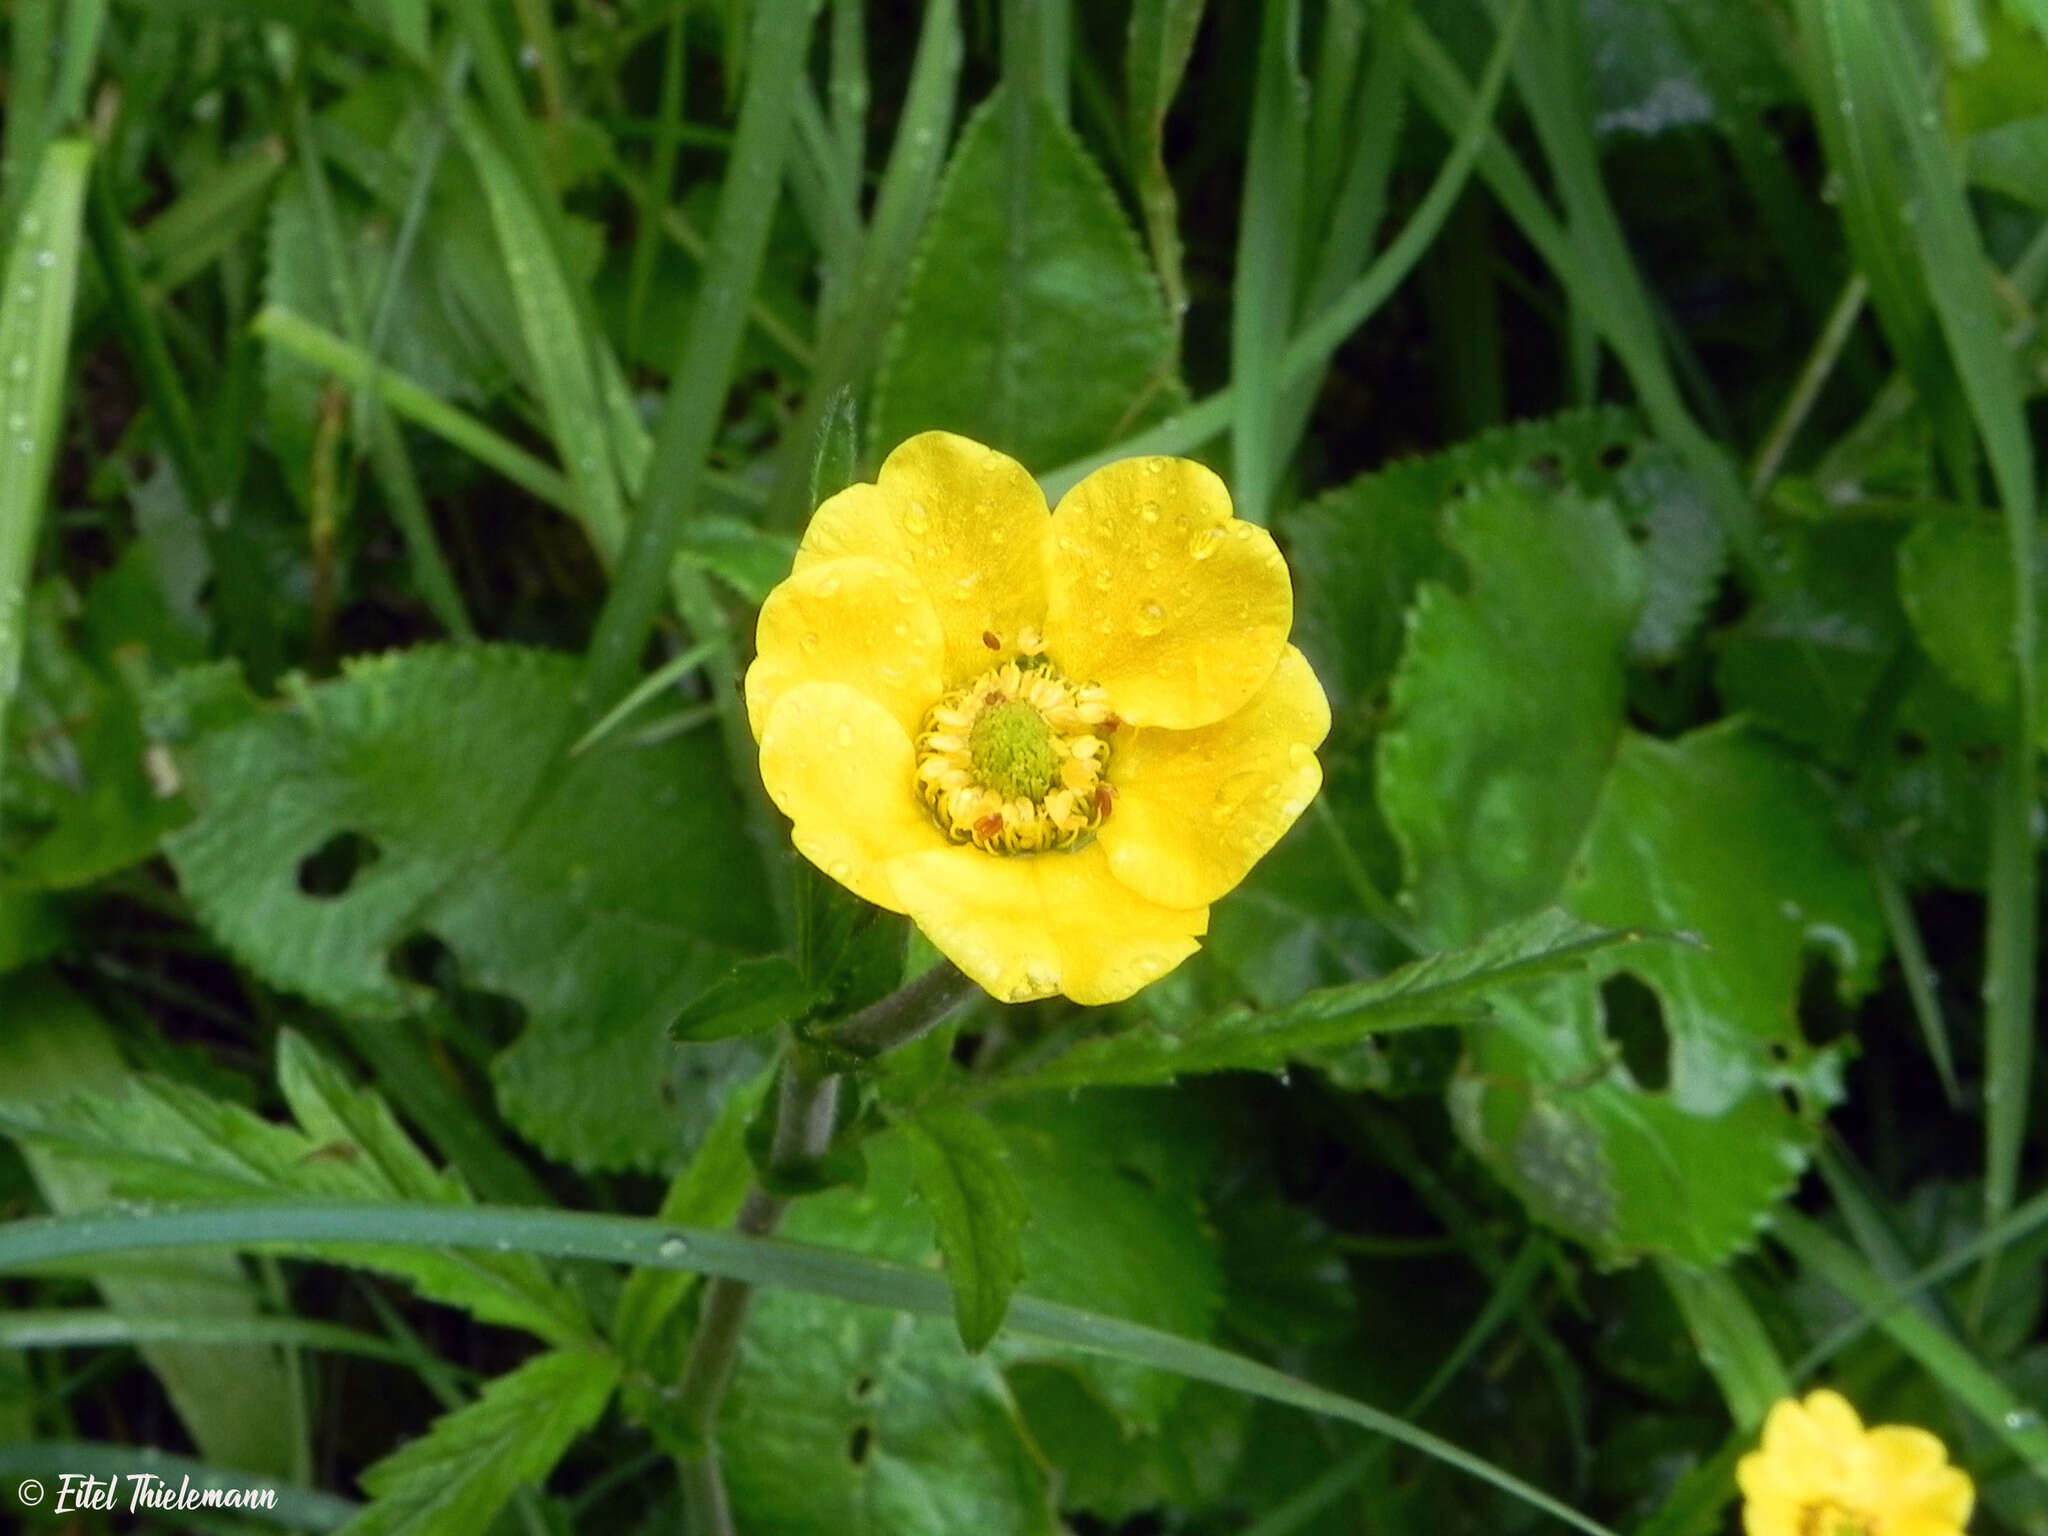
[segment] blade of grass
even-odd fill
[[[799,414],[785,433],[765,521],[772,527],[792,527],[812,510],[806,500],[814,448],[827,411],[844,390],[858,391],[873,372],[942,172],[956,104],[962,47],[956,0],[927,0],[901,119],[880,184],[847,304],[822,336],[816,368]]]
[[[1508,1320],[1525,1307],[1531,1289],[1544,1272],[1551,1253],[1547,1241],[1531,1235],[1493,1285],[1485,1307],[1404,1408],[1402,1418],[1418,1422],[1444,1390],[1448,1388]],[[1334,1504],[1345,1492],[1372,1474],[1391,1448],[1387,1440],[1366,1445],[1244,1531],[1241,1536],[1288,1536]]]
[[[1405,1126],[1394,1116],[1366,1107],[1356,1122],[1379,1160],[1397,1172],[1453,1238],[1469,1262],[1498,1287],[1508,1262],[1488,1230],[1467,1206],[1463,1198],[1423,1155]],[[1518,1327],[1550,1376],[1562,1422],[1577,1467],[1586,1469],[1592,1452],[1587,1430],[1586,1388],[1583,1373],[1534,1303],[1526,1300],[1514,1309]]]
[[[832,136],[837,147],[840,177],[857,189],[865,176],[867,117],[870,93],[867,63],[865,0],[832,0],[832,26],[830,38],[830,73],[828,90]]]
[[[1827,162],[1836,174],[1842,222],[1856,265],[1869,284],[1871,300],[1892,351],[1923,402],[1945,462],[1960,488],[1975,479],[1968,420],[1950,357],[1944,353],[1933,295],[1918,266],[1913,228],[1920,192],[1911,185],[1884,93],[1870,18],[1848,14],[1831,0],[1801,0],[1796,9],[1801,39],[1813,62],[1807,87]]]
[[[1992,1374],[1952,1335],[1911,1309],[1895,1306],[1891,1288],[1845,1244],[1800,1214],[1782,1208],[1773,1218],[1773,1236],[1800,1265],[1847,1298],[1876,1315],[1877,1326],[2007,1445],[2036,1477],[2048,1477],[2048,1433],[2037,1410],[2029,1407]]]
[[[1367,57],[1350,158],[1339,166],[1342,173],[1299,311],[1314,317],[1331,308],[1365,269],[1385,211],[1387,190],[1402,130],[1407,52],[1404,42],[1410,0],[1392,0],[1377,15],[1371,50]],[[1278,453],[1291,459],[1305,432],[1327,371],[1327,360],[1287,386],[1277,422]],[[1312,201],[1311,209],[1326,205]]]
[[[352,1328],[295,1317],[242,1317],[160,1315],[138,1316],[101,1308],[20,1310],[0,1316],[0,1348],[16,1350],[117,1347],[147,1343],[201,1346],[275,1346],[318,1350],[404,1364],[409,1356],[384,1340]]]
[[[1309,119],[1306,139],[1305,208],[1310,211],[1310,231],[1327,225],[1327,212],[1336,206],[1337,187],[1356,152],[1354,99],[1357,95],[1367,29],[1363,0],[1331,0],[1324,9],[1316,45],[1315,73],[1309,100]]]
[[[1944,1096],[1952,1109],[1959,1109],[1962,1103],[1945,1016],[1934,987],[1934,971],[1924,948],[1919,927],[1908,898],[1881,855],[1873,854],[1867,861],[1870,877],[1925,1045],[1942,1084]]]
[[[640,214],[657,233],[664,235],[699,266],[708,258],[708,244],[681,209],[673,206],[657,207],[651,200],[653,195],[650,183],[643,181],[614,155],[608,159],[607,171],[635,202]],[[771,342],[791,361],[807,371],[816,366],[815,351],[763,297],[756,293],[748,302],[748,319]]]
[[[590,334],[545,229],[543,219],[522,188],[512,166],[478,113],[464,107],[457,112],[456,132],[484,190],[533,372],[557,455],[566,468],[579,520],[599,553],[615,559],[625,536],[627,516],[607,415],[593,367]]]
[[[92,163],[92,147],[80,141],[60,141],[47,149],[23,203],[0,289],[0,524],[0,755],[5,755],[7,711],[18,683],[24,640],[23,608],[62,422],[73,307],[79,264],[80,216]]]
[[[693,513],[736,362],[748,295],[756,288],[791,134],[791,103],[804,59],[811,18],[807,0],[765,0],[756,10],[751,62],[703,283],[654,441],[653,451],[612,587],[591,642],[580,692],[589,718],[624,692],[654,623],[685,520]]]
[[[1738,1427],[1750,1431],[1757,1430],[1773,1403],[1791,1395],[1790,1380],[1760,1320],[1728,1270],[1702,1270],[1670,1260],[1659,1260],[1658,1271],[1685,1320],[1704,1365],[1714,1377]]]
[[[268,1244],[384,1244],[522,1252],[708,1274],[755,1286],[792,1290],[934,1318],[951,1318],[953,1301],[945,1277],[925,1268],[796,1243],[591,1213],[504,1207],[296,1202],[122,1212],[63,1218],[27,1218],[0,1227],[0,1272],[43,1265],[59,1259],[192,1247],[261,1248]],[[1004,1331],[1142,1365],[1338,1419],[1392,1439],[1473,1477],[1589,1536],[1615,1536],[1612,1531],[1496,1466],[1398,1417],[1216,1347],[1078,1308],[1018,1295]]]
[[[1497,37],[1477,94],[1465,97],[1453,146],[1408,222],[1371,266],[1290,342],[1283,356],[1280,378],[1285,386],[1298,383],[1326,364],[1329,358],[1395,291],[1425,253],[1443,225],[1491,137],[1490,118],[1498,100],[1518,33],[1525,0],[1516,0]],[[1234,413],[1234,390],[1228,386],[1183,411],[1105,451],[1074,462],[1040,477],[1049,498],[1055,500],[1093,469],[1122,457],[1146,454],[1181,454],[1201,446],[1228,428]]]
[[[646,195],[637,199],[634,241],[629,270],[626,322],[628,334],[638,334],[644,318],[647,297],[662,233],[660,214],[668,211],[680,153],[685,105],[688,7],[679,7],[667,23],[663,54],[663,67]]]
[[[401,433],[383,409],[376,392],[377,371],[366,373],[367,388],[355,392],[353,417],[359,441],[366,441],[390,510],[404,540],[421,597],[445,630],[459,641],[474,641],[476,634],[458,585],[442,553]],[[381,350],[371,313],[343,239],[338,211],[309,104],[302,93],[296,102],[294,136],[314,229],[316,247],[338,312],[343,316],[346,335],[374,361]],[[386,325],[431,189],[445,131],[445,114],[430,129],[394,248],[385,269],[383,295],[377,306]],[[439,100],[445,108],[464,67],[465,52],[459,43]],[[336,516],[345,517],[352,503],[356,477],[350,473]],[[315,528],[315,559],[326,561],[333,531],[324,536]]]
[[[1867,282],[1859,271],[1850,276],[1833,306],[1808,358],[1755,459],[1749,480],[1750,496],[1760,500],[1774,481],[1788,451],[1835,367],[1862,314],[1868,294]]]
[[[194,421],[192,409],[153,309],[148,305],[129,247],[129,233],[116,208],[106,167],[102,166],[88,192],[87,228],[104,280],[113,322],[135,367],[188,508],[203,516],[212,502],[210,479]]]
[[[1233,500],[1238,517],[1262,525],[1269,521],[1271,500],[1285,466],[1278,450],[1282,357],[1293,326],[1303,239],[1308,117],[1306,85],[1299,73],[1300,0],[1265,0],[1241,205],[1233,290],[1231,339]]]
[[[247,152],[209,171],[136,235],[136,249],[143,280],[153,300],[175,292],[213,265],[227,250],[247,236],[261,220],[272,187],[288,160],[281,138],[265,138]]]
[[[1804,1381],[1896,1308],[1911,1305],[1920,1295],[1965,1271],[1989,1252],[2012,1246],[2031,1238],[2036,1249],[2048,1249],[2048,1191],[2018,1205],[2001,1223],[1985,1229],[1932,1263],[1890,1286],[1882,1298],[1871,1297],[1858,1300],[1859,1314],[1827,1333],[1790,1368],[1794,1381]]]
[[[2026,1133],[2034,1049],[2035,955],[2038,897],[2033,828],[2036,724],[2035,463],[2023,398],[2005,347],[1986,260],[1961,176],[1896,17],[1885,8],[1866,9],[1836,0],[1809,0],[1820,7],[1843,72],[1836,84],[1845,93],[1867,79],[1877,100],[1843,96],[1867,116],[1884,113],[1907,148],[1907,192],[1917,213],[1909,228],[1923,284],[1986,455],[2004,513],[2015,604],[2010,644],[2014,688],[1993,825],[1989,889],[1989,935],[1983,992],[1986,1016],[1986,1125],[1985,1224],[1993,1227],[2013,1205]],[[1973,1325],[1982,1318],[1995,1273],[1996,1251],[1987,1257],[1972,1302]]]
[[[859,257],[863,234],[860,212],[862,189],[859,176],[846,176],[838,138],[808,80],[800,81],[794,100],[795,150],[788,158],[786,168],[791,188],[820,252],[821,286],[820,317],[832,317],[839,311]]]
[[[1176,195],[1164,159],[1164,122],[1187,68],[1204,8],[1204,0],[1137,0],[1130,17],[1126,57],[1126,77],[1132,174],[1155,267],[1178,343],[1188,304]]]
[[[706,641],[690,647],[641,680],[626,696],[591,727],[570,749],[570,756],[580,755],[610,735],[627,719],[652,699],[701,666],[715,655],[720,648],[717,643]]]
[[[1566,211],[1566,226],[1560,229],[1511,152],[1497,141],[1489,145],[1480,169],[1490,186],[1619,359],[1652,426],[1682,456],[1697,477],[1731,548],[1751,575],[1769,572],[1753,508],[1727,450],[1699,426],[1673,376],[1656,312],[1631,254],[1603,180],[1586,87],[1591,72],[1573,14],[1553,6],[1543,13],[1550,24],[1532,25],[1527,45],[1516,54],[1517,83]],[[1447,129],[1462,118],[1463,81],[1426,28],[1411,25],[1423,98]],[[1498,17],[1506,0],[1487,0],[1489,9]]]
[[[40,171],[51,128],[49,107],[57,0],[17,0],[10,29],[9,72],[4,141],[0,141],[0,249],[4,249],[12,236],[15,220]]]
[[[289,309],[273,306],[261,311],[251,325],[252,332],[358,390],[373,383],[382,401],[399,414],[462,451],[537,498],[574,515],[574,493],[565,475],[393,368],[372,364],[364,351]]]

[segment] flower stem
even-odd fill
[[[918,979],[866,1009],[819,1032],[821,1042],[859,1057],[873,1058],[918,1039],[940,1023],[979,989],[950,962],[942,960]]]
[[[699,1321],[677,1390],[677,1406],[690,1446],[679,1458],[687,1531],[692,1536],[736,1536],[716,1443],[717,1419],[738,1360],[739,1345],[754,1289],[750,1284],[717,1277],[705,1287]],[[797,1040],[786,1049],[766,1169],[772,1178],[798,1174],[822,1161],[832,1149],[845,1074],[823,1068],[819,1049]],[[927,1034],[978,989],[950,963],[942,962],[925,975],[868,1008],[817,1033],[820,1042],[843,1053],[871,1059]],[[746,1236],[769,1236],[778,1225],[790,1201],[757,1186],[747,1194],[734,1228]]]

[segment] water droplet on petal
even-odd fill
[[[852,747],[855,739],[853,730],[850,725],[842,724],[837,728],[835,736],[838,746],[843,749]]]
[[[1202,561],[1211,557],[1222,540],[1222,535],[1219,529],[1209,527],[1198,531],[1189,542],[1188,551],[1193,560]]]
[[[1140,511],[1141,518],[1146,524],[1158,523],[1161,513],[1160,505],[1155,501],[1147,501],[1142,504]]]
[[[1146,550],[1142,558],[1142,562],[1145,568],[1149,570],[1157,569],[1163,558],[1157,548]]]
[[[1220,821],[1235,816],[1254,792],[1261,787],[1262,775],[1254,770],[1243,770],[1228,777],[1220,784],[1215,794],[1211,809],[1213,817]]]
[[[814,653],[821,643],[819,635],[815,632],[807,631],[800,637],[799,644],[801,650],[806,653]]]
[[[921,502],[913,501],[910,505],[905,520],[907,527],[914,533],[922,534],[927,531],[930,525],[930,515],[928,510]]]
[[[1165,620],[1164,611],[1157,602],[1147,602],[1140,608],[1134,626],[1138,634],[1145,636],[1157,635],[1163,629]]]
[[[1115,578],[1113,571],[1107,567],[1097,569],[1093,580],[1099,590],[1107,591],[1113,586]]]

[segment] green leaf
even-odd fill
[[[153,855],[164,836],[189,816],[189,808],[161,759],[152,759],[131,680],[149,667],[140,645],[119,630],[103,593],[104,577],[81,624],[65,622],[79,606],[68,589],[52,582],[32,593],[21,620],[26,642],[26,662],[11,716],[20,745],[4,771],[11,811],[35,829],[13,849],[10,873],[25,886],[74,891]]]
[[[182,886],[210,929],[260,976],[338,1010],[395,1021],[416,1007],[418,994],[390,968],[393,952],[415,934],[433,934],[456,955],[464,985],[509,993],[527,1008],[527,1029],[494,1066],[502,1107],[518,1128],[553,1154],[590,1167],[653,1166],[678,1162],[702,1119],[670,1101],[703,1081],[709,1057],[681,1053],[664,1033],[678,1005],[713,979],[717,945],[756,947],[765,935],[765,906],[716,744],[689,736],[644,749],[593,752],[557,765],[549,752],[574,703],[575,665],[565,657],[501,647],[414,650],[350,665],[338,682],[290,685],[284,706],[198,738],[181,757],[202,813],[169,843]],[[361,859],[341,890],[307,884],[304,861],[350,837]],[[750,1073],[754,1062],[727,1052],[717,1072]],[[716,885],[689,877],[691,869],[723,871]]]
[[[1223,1309],[1221,1262],[1201,1195],[1214,1161],[1213,1131],[1190,1105],[1169,1095],[1107,1091],[995,1107],[992,1118],[1009,1150],[1009,1164],[1031,1218],[1022,1233],[1022,1264],[1034,1294],[1196,1338],[1208,1337]],[[1004,1359],[1056,1360],[1078,1373],[1094,1395],[1133,1433],[1155,1429],[1180,1395],[1181,1381],[1127,1364],[1017,1343],[1005,1337],[993,1347]]]
[[[429,1431],[363,1471],[360,1483],[376,1501],[343,1528],[343,1536],[484,1536],[502,1509],[522,1487],[543,1482],[574,1440],[598,1418],[618,1381],[619,1365],[613,1356],[584,1351],[560,1350],[537,1356],[486,1386],[477,1400],[437,1419]]]
[[[93,152],[86,142],[67,141],[49,147],[37,169],[8,252],[0,295],[0,421],[7,428],[0,450],[0,760],[7,755],[7,712],[17,685],[24,639],[22,611],[50,472],[58,445],[78,263],[80,215]],[[29,166],[16,166],[16,179],[30,174]]]
[[[169,1342],[143,1342],[140,1350],[203,1456],[227,1465],[280,1474],[294,1465],[294,1415],[285,1363],[275,1351],[255,1346],[227,1348]],[[0,979],[0,1123],[15,1110],[30,1114],[77,1094],[117,1092],[129,1076],[107,1022],[66,986],[48,974],[30,973]],[[141,1321],[171,1316],[218,1324],[226,1330],[251,1326],[262,1308],[241,1264],[230,1255],[192,1256],[183,1275],[158,1277],[108,1270],[91,1277],[117,1318]],[[24,1160],[50,1209],[59,1213],[104,1207],[110,1198],[110,1170],[90,1159],[66,1159],[44,1144],[23,1144]]]
[[[824,1307],[806,1297],[771,1291],[756,1298],[721,1426],[725,1471],[737,1528],[809,1536],[950,1536],[966,1530],[996,1536],[1050,1536],[1056,1530],[1044,1471],[1022,1433],[1015,1404],[994,1361],[964,1353],[952,1328],[942,1322]],[[869,1176],[864,1190],[836,1189],[799,1202],[782,1228],[790,1239],[906,1262],[922,1262],[931,1251],[931,1227],[912,1197],[911,1145],[898,1135],[868,1142]]]
[[[1004,1089],[1041,1090],[1110,1085],[1146,1086],[1170,1083],[1183,1076],[1225,1071],[1283,1071],[1290,1063],[1347,1047],[1372,1034],[1483,1018],[1488,993],[1545,973],[1580,966],[1601,949],[1638,942],[1642,935],[1592,926],[1554,908],[1502,925],[1472,944],[1422,958],[1384,977],[1314,990],[1285,1006],[1267,1010],[1239,1009],[1185,1024],[1154,1019],[1115,1035],[1082,1042],[1034,1072],[1005,1080]]]
[[[1020,250],[1012,253],[1006,199],[1008,120],[998,91],[967,122],[942,183],[876,386],[869,432],[874,458],[919,431],[937,428],[959,432],[1042,469],[1098,450],[1177,403],[1173,337],[1154,278],[1107,182],[1078,139],[1041,104],[1034,104],[1028,233]]]
[[[980,1353],[999,1328],[1022,1270],[1019,1234],[1029,1210],[1009,1168],[1004,1139],[980,1116],[958,1107],[934,1106],[901,1123],[917,1189],[931,1215],[954,1298],[956,1326],[969,1353]]]
[[[1596,964],[1594,978],[1552,984],[1501,1006],[1502,1028],[1477,1031],[1451,1103],[1462,1135],[1539,1216],[1614,1261],[1649,1252],[1710,1266],[1752,1243],[1757,1229],[1795,1181],[1815,1138],[1810,1124],[1780,1101],[1781,1087],[1798,1087],[1808,1106],[1835,1095],[1832,1057],[1812,1054],[1799,1034],[1795,1010],[1805,952],[1815,948],[1835,962],[1844,994],[1866,985],[1884,945],[1882,923],[1862,865],[1835,841],[1831,801],[1802,767],[1739,726],[1720,726],[1671,743],[1626,737],[1566,888],[1567,904],[1584,918],[1696,931],[1702,947],[1656,946]],[[1653,997],[1596,983],[1624,967]]]
[[[2015,671],[2012,652],[2014,586],[2010,550],[2003,532],[1990,519],[1940,519],[1923,521],[1898,547],[1898,595],[1920,644],[1951,682],[1991,709],[2006,710],[2013,701]],[[2036,665],[2036,740],[2048,747],[2048,655]],[[2048,652],[2048,617],[2036,627],[2037,651]],[[2048,584],[2036,583],[2037,603],[2048,611]]]
[[[680,558],[719,577],[750,604],[758,606],[790,573],[796,550],[796,541],[787,535],[767,531],[730,516],[706,515],[693,519],[683,530],[679,544]]]
[[[1284,515],[1278,526],[1291,555],[1298,588],[1295,637],[1335,700],[1364,700],[1385,684],[1400,657],[1406,612],[1418,585],[1426,581],[1449,581],[1459,573],[1458,560],[1439,538],[1438,524],[1445,507],[1485,481],[1507,474],[1543,488],[1563,482],[1595,498],[1616,491],[1616,466],[1630,464],[1644,447],[1639,427],[1627,411],[1605,407],[1494,429],[1440,454],[1411,459],[1358,479]]]
[[[1459,1133],[1538,1216],[1614,1261],[1649,1252],[1712,1266],[1744,1244],[1802,1167],[1812,1129],[1779,1101],[1780,1085],[1801,1087],[1810,1102],[1831,1092],[1827,1058],[1811,1059],[1793,1021],[1802,956],[1810,945],[1831,954],[1847,991],[1868,979],[1884,938],[1863,866],[1836,843],[1832,801],[1794,762],[1741,729],[1719,727],[1667,744],[1622,731],[1620,666],[1634,628],[1640,564],[1612,509],[1568,488],[1543,499],[1525,484],[1504,483],[1475,492],[1446,511],[1446,535],[1470,565],[1469,594],[1423,586],[1394,690],[1395,720],[1380,745],[1381,801],[1407,866],[1409,895],[1426,932],[1445,942],[1552,900],[1601,927],[1698,932],[1707,947],[1651,946],[1598,956],[1590,976],[1546,980],[1495,997],[1492,1023],[1467,1031],[1468,1057],[1451,1097]]]
[[[1898,601],[1895,568],[1896,527],[1865,520],[1814,525],[1786,523],[1771,530],[1779,579],[1723,637],[1715,682],[1730,709],[1743,712],[1778,734],[1819,751],[1829,761],[1845,765],[1855,760],[1864,714],[1907,631]]]
[[[774,955],[738,960],[686,1005],[669,1028],[670,1038],[683,1042],[705,1042],[737,1036],[762,1034],[808,1015],[820,999],[818,993],[806,985],[795,963],[784,956]]]
[[[312,1199],[367,1201],[407,1199],[456,1207],[471,1203],[457,1179],[433,1171],[374,1094],[350,1087],[334,1067],[289,1034],[280,1044],[280,1075],[302,1128],[279,1125],[178,1083],[147,1077],[129,1078],[122,1093],[0,1106],[0,1129],[77,1169],[90,1171],[124,1195],[138,1198],[258,1201],[289,1193]],[[320,1256],[398,1274],[432,1299],[469,1310],[482,1320],[524,1329],[557,1343],[585,1341],[591,1334],[580,1307],[529,1255],[383,1248],[329,1248]]]
[[[1568,488],[1546,498],[1524,483],[1502,480],[1476,490],[1443,513],[1444,536],[1471,568],[1470,592],[1460,596],[1436,582],[1423,585],[1410,612],[1408,644],[1392,687],[1392,725],[1380,741],[1377,766],[1381,806],[1402,852],[1408,895],[1425,930],[1443,943],[1470,940],[1489,927],[1553,901],[1599,795],[1620,728],[1625,646],[1637,619],[1642,587],[1640,559],[1611,507]]]
[[[843,387],[831,397],[817,431],[810,480],[810,505],[814,508],[857,480],[859,444],[856,404],[851,387]]]

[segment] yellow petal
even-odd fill
[[[827,500],[816,512],[800,546],[795,568],[848,555],[868,556],[903,565],[922,583],[945,638],[946,687],[970,683],[1002,653],[1015,653],[1020,635],[1045,625],[1048,511],[1036,481],[1015,460],[957,435],[932,431],[907,439],[884,461],[875,484],[856,485]],[[995,636],[997,648],[986,646],[984,636]]]
[[[1800,1513],[1798,1504],[1774,1495],[1757,1495],[1749,1492],[1749,1483],[1743,1480],[1743,1469],[1759,1458],[1753,1453],[1738,1464],[1738,1483],[1746,1492],[1742,1515],[1744,1536],[1807,1536],[1800,1529]]]
[[[767,715],[760,737],[762,780],[772,800],[792,820],[794,845],[817,867],[862,898],[892,910],[903,911],[886,866],[904,855],[944,849],[946,844],[914,792],[912,739],[886,709],[854,688],[838,682],[802,682],[783,692]]]
[[[1325,695],[1302,653],[1288,645],[1268,682],[1242,709],[1214,724],[1194,730],[1132,729],[1115,737],[1109,777],[1119,795],[1097,838],[1117,879],[1151,901],[1179,907],[1211,904],[1235,886],[1287,830],[1317,793],[1323,775],[1313,752],[1330,730],[1330,713]]]
[[[1118,461],[1095,471],[1068,492],[1053,513],[1051,571],[1045,637],[1048,655],[1071,677],[1103,684],[1117,712],[1131,723],[1189,729],[1211,724],[1243,707],[1273,673],[1291,626],[1292,598],[1286,566],[1266,530],[1234,518],[1226,487],[1207,467],[1181,458],[1140,458]]]
[[[749,721],[758,740],[778,697],[801,682],[826,681],[848,684],[883,706],[908,733],[915,734],[924,713],[941,693],[944,644],[938,622],[917,580],[901,566],[866,557],[846,557],[807,564],[771,591],[759,614],[756,657],[745,678]]]
[[[1118,1002],[1175,967],[1197,948],[1196,938],[1206,931],[1207,909],[1173,909],[1147,902],[1112,877],[1098,846],[1075,852],[1002,857],[962,846],[901,858],[889,867],[889,880],[910,916],[936,947],[993,996],[1012,1003],[1061,993],[1082,1004]]]
[[[1909,1486],[1946,1467],[1946,1448],[1941,1440],[1924,1429],[1897,1425],[1883,1425],[1871,1429],[1866,1436],[1876,1477],[1893,1486]]]

